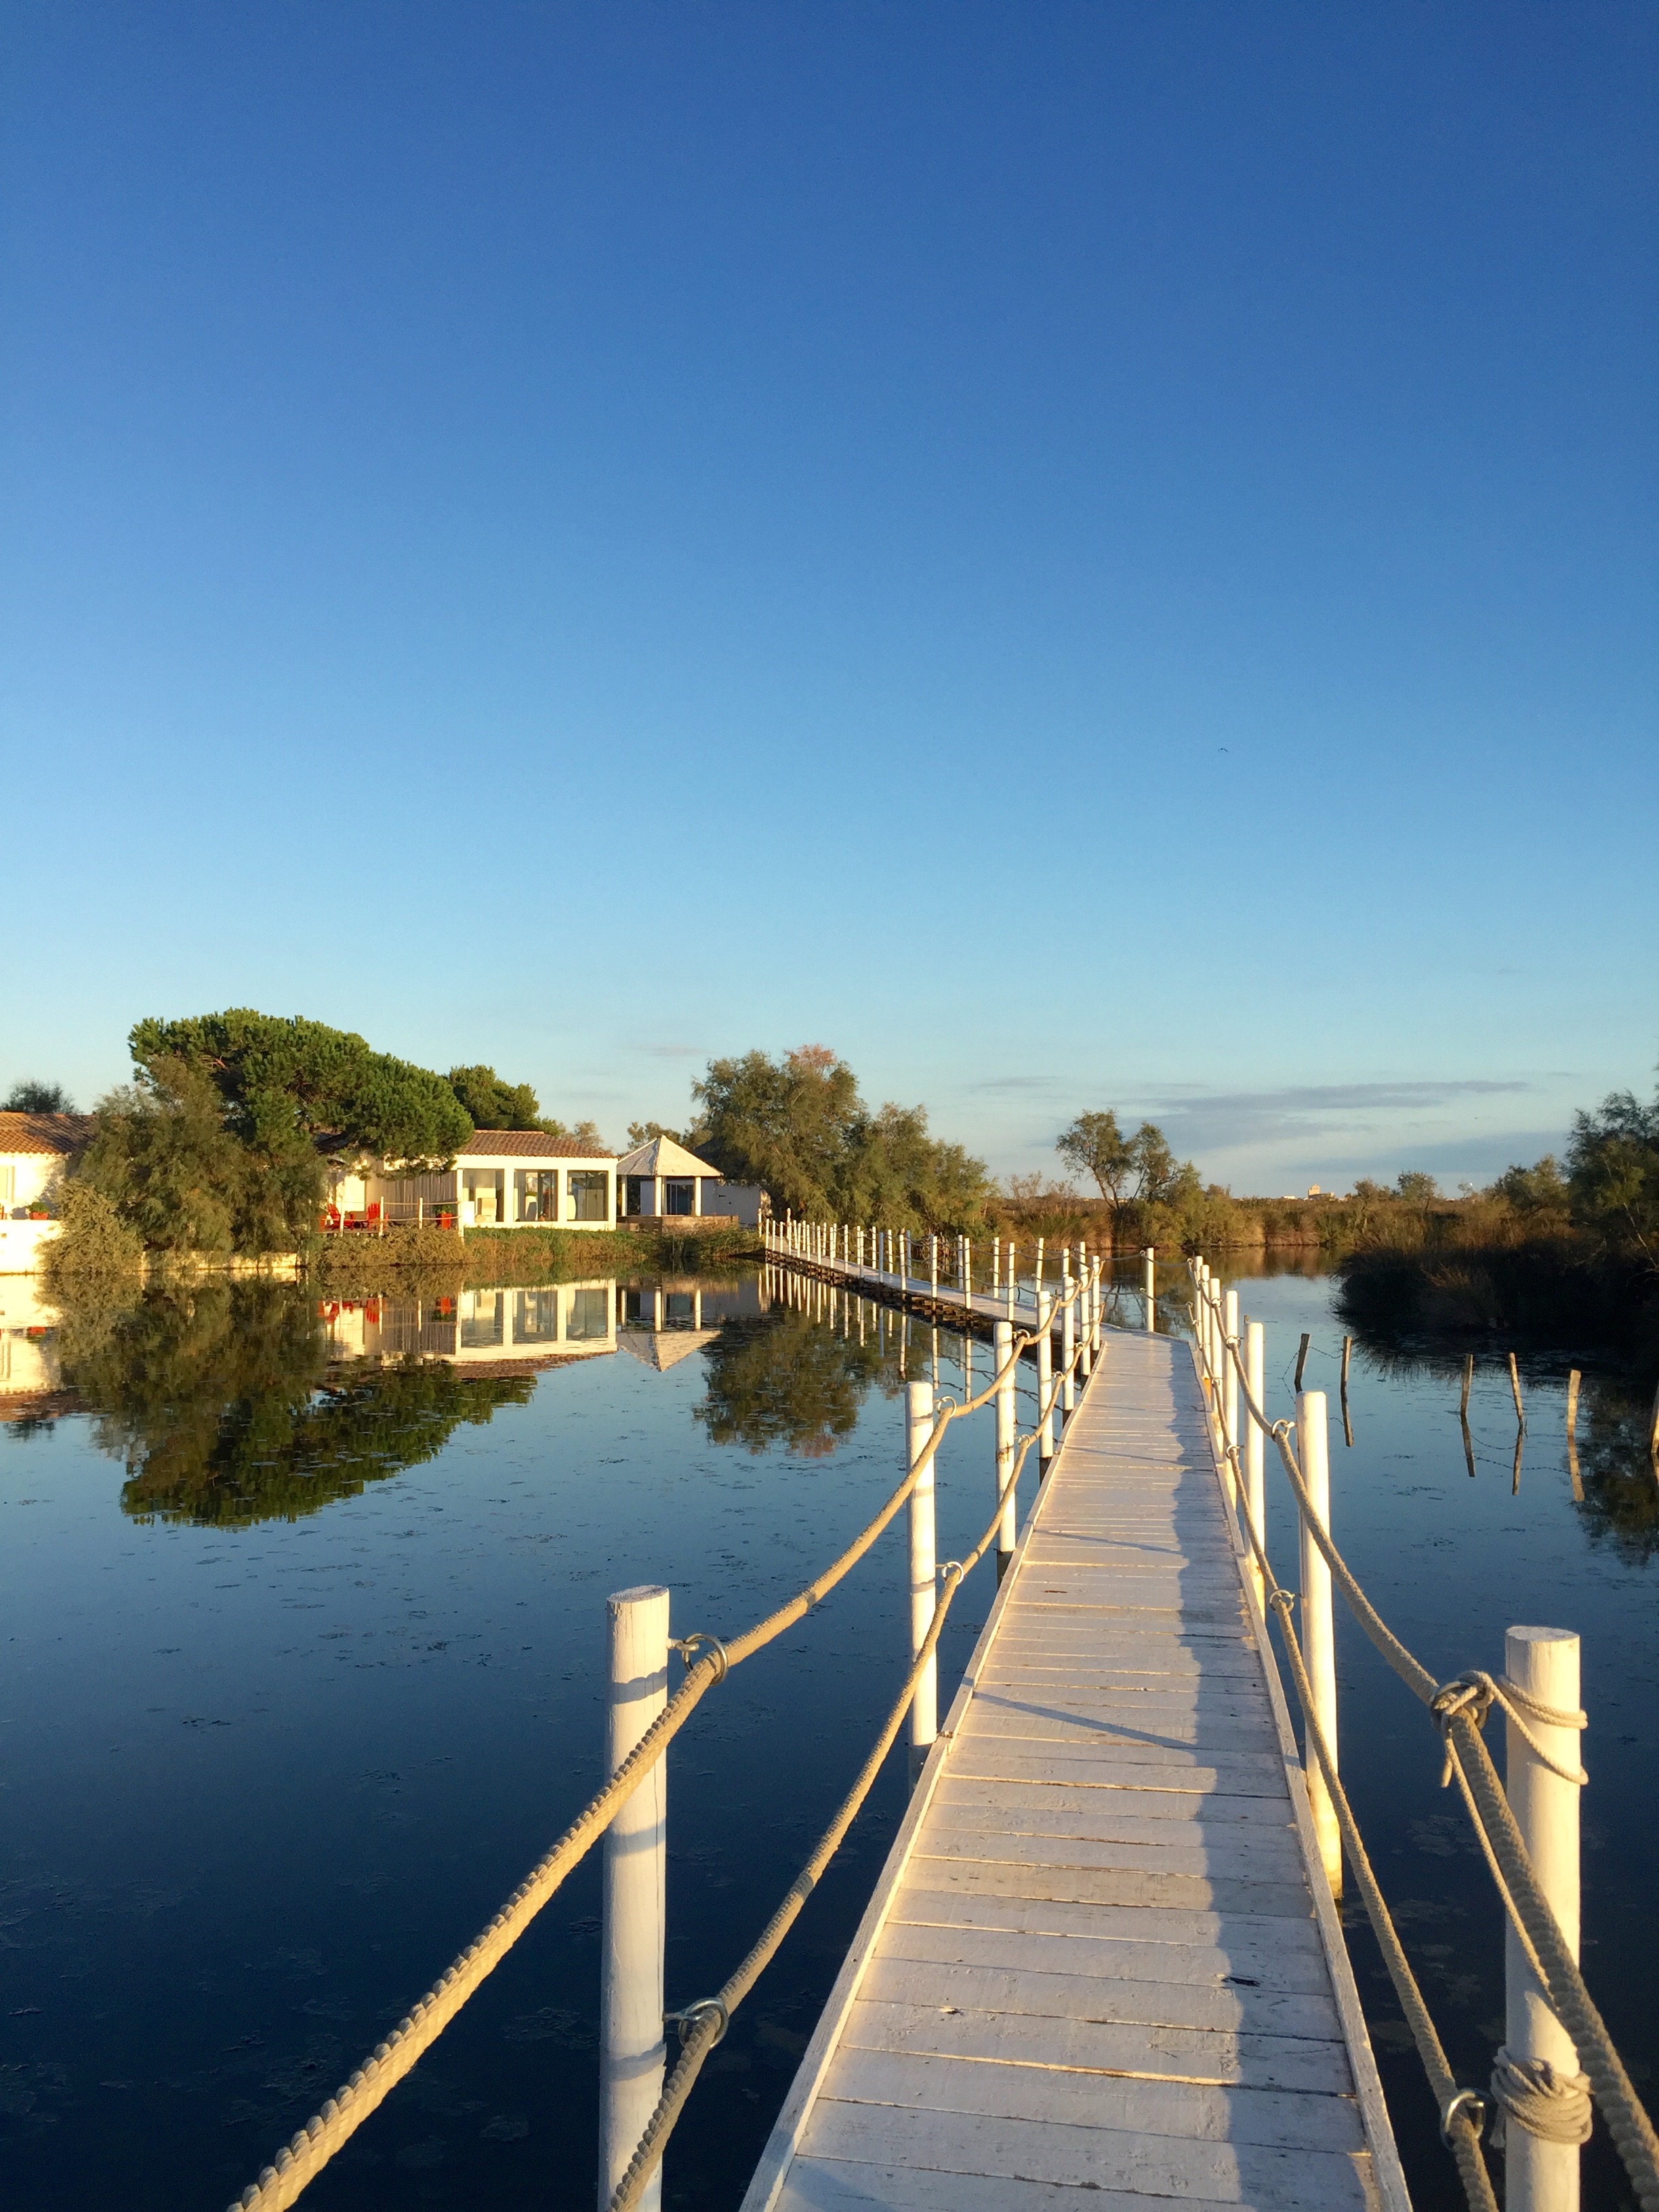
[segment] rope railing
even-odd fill
[[[1542,1887],[1480,1730],[1487,1712],[1498,1704],[1540,1763],[1565,1781],[1583,1784],[1583,1768],[1564,1766],[1539,1743],[1529,1724],[1582,1728],[1585,1717],[1542,1705],[1517,1686],[1473,1670],[1442,1686],[1381,1619],[1334,1543],[1308,1489],[1286,1422],[1272,1423],[1252,1392],[1237,1336],[1226,1329],[1219,1299],[1193,1266],[1194,1315],[1199,1357],[1220,1456],[1243,1489],[1239,1442],[1229,1432],[1224,1392],[1211,1346],[1229,1364],[1247,1415],[1275,1444],[1297,1508],[1300,1525],[1316,1546],[1368,1640],[1434,1717],[1446,1756],[1443,1785],[1454,1778],[1507,1914],[1561,2027],[1571,2042],[1644,2212],[1659,2212],[1659,2139],[1588,1990],[1570,1944]],[[1310,1747],[1335,1814],[1342,1844],[1440,2110],[1442,2136],[1454,2153],[1471,2208],[1486,2212],[1495,2202],[1479,2145],[1485,2106],[1475,2092],[1456,2087],[1364,1848],[1318,1714],[1317,1699],[1288,1615],[1294,1598],[1277,1583],[1249,1504],[1237,1516],[1262,1581],[1266,1610],[1277,1615]],[[1511,2061],[1504,2051],[1494,2075],[1493,2093],[1503,2112],[1549,2141],[1577,2142],[1589,2133],[1574,2112],[1572,2085]]]
[[[232,2203],[228,2212],[285,2212],[422,2057],[509,1951],[645,1781],[704,1696],[730,1670],[785,1632],[831,1591],[872,1548],[931,1468],[950,1424],[988,1405],[1015,1373],[1022,1356],[1044,1333],[1042,1325],[1018,1333],[988,1388],[959,1404],[941,1404],[925,1445],[878,1510],[830,1565],[773,1612],[734,1638],[684,1639],[712,1647],[690,1662],[680,1686],[625,1759],[483,1929],[385,2039]],[[918,1656],[903,1699],[907,1706],[937,1636]],[[1083,1294],[1090,1279],[1080,1276],[1067,1296],[1056,1301],[1048,1321]],[[1051,1417],[1064,1377],[1057,1371],[1038,1420]],[[1035,1428],[1018,1453],[1014,1480],[1040,1431]],[[1011,1484],[998,1496],[1000,1516]]]
[[[998,1534],[1007,1498],[1014,1489],[1039,1431],[1035,1428],[1019,1447],[1011,1475],[999,1493],[995,1513],[982,1536],[963,1561],[946,1562],[941,1571],[946,1579],[926,1635],[884,1726],[850,1790],[757,1941],[714,1996],[695,2004],[682,2012],[682,2052],[628,2168],[609,2201],[607,2212],[635,2212],[708,2055],[723,2038],[732,2014],[774,1957],[856,1817],[895,1740],[937,1646],[951,1606],[969,1574],[979,1565]],[[1053,1412],[1063,1378],[1057,1373],[1052,1382],[1047,1410]]]

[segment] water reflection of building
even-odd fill
[[[619,1293],[617,1347],[658,1371],[665,1371],[691,1353],[713,1341],[726,1322],[759,1317],[764,1310],[760,1284],[754,1279],[741,1283],[710,1285],[693,1281],[666,1282],[647,1287],[624,1289]]]
[[[57,1391],[62,1384],[58,1347],[58,1310],[44,1302],[38,1288],[38,1277],[24,1273],[0,1274],[0,1400],[21,1400]]]
[[[379,1297],[359,1301],[330,1301],[321,1308],[333,1358],[345,1359],[436,1358],[473,1373],[523,1372],[617,1349],[614,1279],[528,1286],[486,1286],[425,1298]]]

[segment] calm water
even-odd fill
[[[1,1430],[7,1804],[0,1901],[0,2114],[8,2199],[22,2206],[222,2207],[472,1936],[599,1782],[605,1593],[647,1579],[672,1585],[676,1632],[741,1626],[800,1583],[891,1488],[902,1460],[901,1352],[890,1321],[775,1307],[753,1278],[721,1286],[574,1285],[322,1312],[298,1292],[252,1284],[51,1326],[3,1296],[13,1416]],[[1352,1379],[1355,1446],[1334,1445],[1337,1533],[1393,1625],[1442,1674],[1500,1663],[1507,1621],[1556,1620],[1586,1636],[1586,1972],[1640,2083],[1656,2052],[1641,2000],[1659,1978],[1659,1946],[1646,1904],[1659,1770],[1650,1698],[1659,1657],[1651,1591],[1659,1499],[1638,1447],[1634,1405],[1593,1389],[1581,1419],[1582,1504],[1564,1466],[1560,1376],[1527,1370],[1528,1432],[1516,1495],[1507,1376],[1483,1365],[1472,1406],[1476,1474],[1465,1472],[1455,1367],[1358,1352]],[[854,1771],[903,1669],[908,1640],[902,1523],[825,1606],[708,1698],[670,1758],[670,2004],[707,1994],[750,1943]],[[304,2201],[319,2206],[590,2207],[594,2195],[598,1859],[583,1870]],[[1341,1651],[1346,1773],[1462,2079],[1483,2082],[1502,2021],[1498,1915],[1418,1708],[1355,1638]],[[902,1747],[838,1862],[701,2081],[667,2163],[668,2203],[735,2207],[904,1806]],[[1355,1959],[1419,2207],[1457,2202],[1391,1994],[1360,1930]],[[1274,1411],[1286,1411],[1297,1335],[1312,1332],[1309,1382],[1334,1385],[1340,1332],[1323,1279],[1282,1275],[1243,1285],[1245,1306],[1267,1323]],[[991,1438],[982,1414],[954,1431],[939,1464],[939,1556],[971,1542],[990,1510]],[[993,1594],[985,1568],[951,1616],[942,1672],[954,1681]],[[1627,2201],[1599,2148],[1587,2164],[1587,2205]],[[934,1360],[931,1332],[914,1325],[902,1358],[913,1376]],[[961,1389],[959,1339],[939,1338],[940,1384]]]

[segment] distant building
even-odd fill
[[[641,1226],[684,1225],[688,1220],[718,1219],[754,1228],[770,1203],[758,1186],[727,1183],[710,1164],[699,1158],[671,1138],[658,1137],[635,1148],[616,1162],[620,1222]]]
[[[326,1226],[356,1229],[427,1224],[447,1227],[554,1226],[601,1231],[611,1229],[617,1212],[617,1158],[579,1141],[533,1131],[477,1130],[459,1151],[453,1168],[431,1174],[400,1175],[388,1163],[341,1160],[331,1171]]]
[[[91,1134],[92,1116],[75,1114],[0,1112],[0,1274],[27,1274],[39,1267],[43,1247],[59,1233],[56,1219],[31,1219],[31,1214],[55,1208],[59,1185],[73,1158],[82,1150]]]

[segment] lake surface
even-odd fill
[[[900,1475],[902,1370],[962,1390],[961,1340],[804,1294],[781,1304],[753,1275],[726,1284],[554,1285],[328,1308],[278,1285],[217,1285],[119,1314],[20,1316],[15,1281],[0,1298],[11,1396],[0,1398],[5,1822],[0,1883],[0,2170],[11,2203],[218,2212],[472,1937],[599,1782],[606,1592],[647,1580],[672,1586],[674,1632],[740,1628],[801,1584],[861,1524]],[[1580,1423],[1580,1501],[1565,1463],[1561,1362],[1523,1364],[1528,1425],[1517,1493],[1508,1376],[1494,1354],[1477,1371],[1466,1473],[1455,1362],[1359,1348],[1351,1379],[1354,1446],[1333,1439],[1335,1532],[1387,1619],[1437,1674],[1500,1665],[1507,1622],[1551,1620],[1585,1636],[1585,1972],[1640,2086],[1651,2087],[1659,1944],[1649,1900],[1659,1785],[1655,1589],[1659,1506],[1632,1401],[1591,1378]],[[854,1772],[908,1661],[903,1518],[827,1603],[708,1697],[670,1756],[669,2003],[707,1995],[751,1942]],[[302,2202],[368,2212],[409,2204],[588,2210],[594,2195],[599,1882],[597,1853]],[[1419,1707],[1340,1620],[1344,1773],[1461,2081],[1483,2085],[1502,2026],[1499,1911]],[[668,2154],[666,2203],[735,2208],[902,1812],[908,1782],[901,1744],[836,1863],[707,2069]],[[1418,2206],[1461,2203],[1392,1995],[1363,1929],[1352,1930],[1357,1968]],[[1311,1333],[1307,1382],[1335,1391],[1340,1334],[1326,1278],[1291,1272],[1241,1282],[1242,1304],[1267,1324],[1271,1410],[1287,1413],[1298,1334]],[[993,1438],[987,1413],[954,1428],[939,1464],[939,1557],[975,1540],[991,1509]],[[959,1599],[942,1644],[941,1695],[957,1679],[994,1589],[988,1563]],[[1586,2206],[1630,2201],[1598,2133],[1586,2162]],[[1268,1516],[1280,1574],[1295,1583],[1289,1498],[1273,1486]]]

